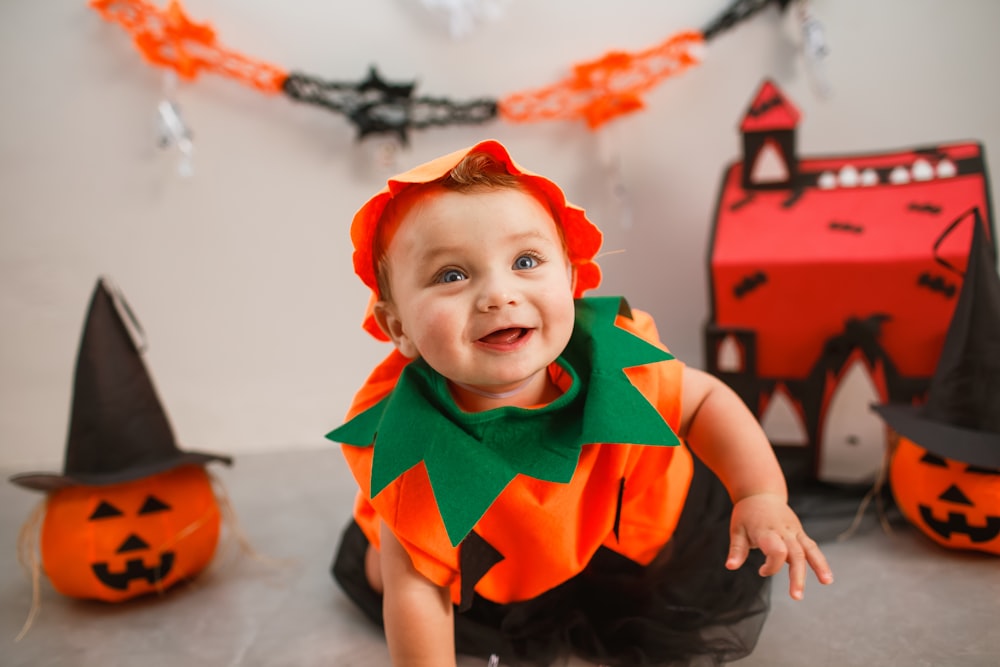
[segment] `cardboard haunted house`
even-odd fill
[[[772,81],[762,83],[741,124],[743,156],[725,169],[715,216],[710,251],[710,316],[704,332],[707,370],[731,385],[757,416],[777,452],[790,482],[806,480],[846,485],[870,483],[882,466],[890,430],[871,408],[872,404],[923,402],[958,298],[976,221],[984,221],[991,244],[995,244],[984,153],[978,142],[947,143],[885,152],[821,157],[798,156],[795,139],[800,114]]]

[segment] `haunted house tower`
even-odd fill
[[[796,180],[798,169],[798,160],[796,152],[795,132],[800,116],[798,109],[788,101],[771,81],[767,80],[761,86],[742,122],[740,128],[743,138],[742,187],[747,190],[762,189],[792,189]]]

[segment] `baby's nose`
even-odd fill
[[[479,296],[477,306],[480,311],[485,312],[492,310],[500,309],[506,306],[516,305],[518,297],[515,291],[508,281],[498,278],[491,278],[483,283]]]

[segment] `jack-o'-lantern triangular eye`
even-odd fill
[[[163,511],[171,509],[170,506],[152,495],[148,495],[143,505],[139,511],[140,515]]]
[[[966,469],[967,474],[968,473],[986,475],[1000,475],[1000,469],[996,469],[970,465]]]
[[[947,464],[946,459],[926,451],[920,459],[921,463],[947,468]]]
[[[973,503],[956,485],[950,485],[948,489],[939,496],[939,499],[953,503],[973,507]]]
[[[90,516],[88,520],[94,520],[120,516],[124,513],[113,505],[105,501],[101,501]]]

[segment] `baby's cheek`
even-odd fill
[[[572,333],[575,320],[575,305],[571,294],[560,293],[553,296],[551,300],[552,305],[550,317],[553,328],[557,329],[559,335],[564,337],[567,344]]]
[[[414,339],[423,356],[444,350],[454,343],[457,332],[461,330],[454,314],[445,309],[437,308],[428,306],[416,314],[416,328]]]

